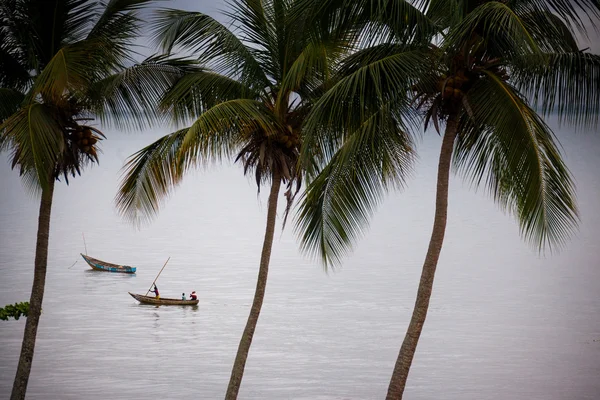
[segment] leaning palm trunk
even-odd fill
[[[45,284],[47,266],[50,220],[54,186],[55,180],[51,178],[47,188],[42,191],[41,201],[39,215],[34,270],[34,277],[30,300],[30,307],[26,322],[23,340],[16,376],[14,382],[11,396],[11,400],[23,400],[25,398],[34,352],[37,332],[42,306]]]
[[[226,395],[226,400],[233,400],[237,398],[243,375],[247,358],[260,313],[264,297],[266,286],[272,246],[274,236],[276,217],[278,197],[281,184],[281,177],[276,171],[273,175],[273,180],[271,190],[268,201],[267,222],[265,235],[261,257],[258,278],[253,303],[250,312],[238,349],[231,375]]]
[[[446,131],[442,143],[438,169],[435,216],[433,228],[428,249],[424,263],[415,304],[411,320],[397,359],[388,389],[386,400],[398,400],[402,398],[411,365],[426,318],[434,280],[435,273],[444,238],[447,218],[449,175],[453,149],[457,131],[457,120],[451,115],[447,122]]]

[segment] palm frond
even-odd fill
[[[287,102],[290,93],[299,91],[302,86],[307,86],[316,79],[323,81],[329,80],[331,70],[331,59],[335,57],[336,48],[331,48],[325,43],[320,43],[310,42],[293,62],[283,78],[280,86],[276,103],[276,109],[281,108],[284,102]]]
[[[239,30],[244,41],[259,49],[265,49],[268,53],[279,54],[277,47],[277,34],[284,34],[284,32],[276,32],[276,22],[280,27],[285,24],[285,19],[284,15],[279,15],[280,21],[274,21],[275,17],[274,0],[265,1],[257,0],[231,0],[229,3],[231,7],[231,11],[226,11],[225,15],[229,17],[234,23],[233,25]]]
[[[153,24],[154,38],[166,52],[170,52],[176,46],[186,51],[191,51],[199,55],[199,62],[204,63],[209,63],[210,67],[217,72],[240,78],[243,81],[255,86],[264,88],[271,85],[262,67],[257,61],[248,47],[228,29],[210,16],[200,13],[169,9],[162,9],[158,14]]]
[[[584,18],[595,25],[600,17],[600,3],[596,0],[512,0],[512,6],[517,10],[527,9],[529,10],[533,9],[543,11],[557,15],[568,27],[571,32],[577,31],[587,37],[586,22]]]
[[[516,92],[514,88],[489,72],[486,79],[482,79],[466,94],[473,114],[464,116],[462,131],[457,139],[455,163],[459,171],[469,177],[477,187],[483,182],[498,204],[516,216],[521,228],[522,235],[540,249],[561,246],[576,227],[578,216],[572,179],[560,156],[552,131]]]
[[[304,125],[305,134],[302,153],[303,164],[310,159],[315,148],[319,148],[324,159],[331,158],[345,137],[333,137],[327,133],[336,132],[351,132],[359,128],[372,112],[385,104],[393,102],[398,111],[403,113],[410,119],[413,115],[409,96],[411,88],[416,83],[428,78],[432,71],[429,60],[430,52],[426,49],[419,48],[415,49],[392,45],[379,45],[356,53],[345,60],[340,70],[341,79],[316,102]]]
[[[569,52],[578,51],[577,40],[567,24],[558,16],[550,12],[542,10],[532,10],[528,9],[522,10],[515,10],[515,11],[523,23],[524,27],[531,35],[542,51],[547,52]]]
[[[438,32],[441,32],[448,28],[457,24],[464,18],[463,7],[460,0],[431,0],[427,1],[419,1],[417,7],[426,9],[426,15],[434,25],[438,27]]]
[[[50,60],[44,69],[36,79],[29,96],[33,98],[39,94],[47,99],[51,99],[55,102],[59,102],[68,91],[77,91],[85,90],[90,83],[99,78],[97,69],[95,68],[96,62],[95,55],[90,52],[90,48],[81,43],[70,46],[66,46],[57,51],[53,58]]]
[[[107,35],[109,33],[115,33],[113,30],[115,26],[120,26],[117,22],[126,15],[133,17],[137,17],[135,13],[156,0],[109,0],[106,4],[102,13],[88,34],[88,39],[94,37]]]
[[[23,91],[27,89],[31,82],[31,76],[26,65],[25,55],[23,49],[19,48],[8,35],[6,30],[0,28],[0,87],[11,88]]]
[[[138,14],[141,9],[155,0],[112,0],[107,3],[105,8],[88,34],[85,40],[99,43],[97,57],[101,57],[107,60],[106,65],[114,67],[110,72],[114,72],[134,62],[133,56],[135,53],[132,48],[134,43],[141,34],[140,28],[143,23]]]
[[[249,99],[235,99],[219,103],[212,107],[198,117],[188,130],[181,148],[182,157],[184,157],[186,167],[199,163],[216,162],[234,155],[237,148],[241,145],[244,134],[248,135],[259,129],[266,136],[274,135],[284,129],[274,115],[262,102]]]
[[[119,213],[136,226],[155,217],[158,213],[160,208],[169,195],[182,179],[184,170],[180,153],[181,146],[187,132],[187,128],[172,133],[161,138],[150,145],[140,150],[130,157],[123,168],[123,177],[115,201]]]
[[[458,24],[452,27],[444,39],[443,46],[450,54],[460,54],[461,49],[475,47],[485,51],[489,58],[498,57],[513,59],[518,59],[525,55],[540,55],[541,49],[522,19],[505,3],[493,1],[484,3],[473,10]]]
[[[399,115],[395,114],[393,105],[386,105],[368,117],[358,129],[350,134],[330,161],[310,183],[301,200],[300,208],[296,221],[296,231],[300,237],[302,250],[310,254],[319,256],[325,267],[338,265],[368,227],[370,218],[386,192],[390,187],[402,187],[411,170],[415,154],[411,136],[404,130]]]
[[[33,21],[30,15],[30,4],[16,0],[5,0],[0,3],[0,20],[2,20],[1,39],[0,45],[4,49],[9,49],[10,53],[16,57],[16,61],[23,66],[26,72],[38,70],[40,62],[37,58],[37,50],[39,46],[33,25]]]
[[[51,110],[45,105],[38,103],[30,103],[8,118],[0,126],[0,131],[2,147],[9,146],[13,151],[11,158],[13,168],[19,166],[21,174],[33,173],[32,178],[34,182],[37,178],[37,183],[43,188],[47,187],[49,178],[54,172],[55,165],[64,142],[61,128],[56,121]]]
[[[256,98],[258,94],[242,83],[228,77],[200,67],[197,71],[185,73],[166,93],[161,101],[160,107],[171,116],[176,123],[180,123],[192,119],[221,102],[235,99],[252,98]]]
[[[93,83],[86,94],[94,100],[94,110],[101,118],[103,122],[124,128],[129,127],[143,128],[162,121],[164,117],[159,108],[160,103],[164,96],[182,77],[202,70],[194,61],[182,58],[169,58],[163,55],[156,55],[148,58],[140,63],[124,69],[118,73]]]
[[[18,111],[19,108],[25,97],[24,94],[15,89],[9,88],[0,87],[0,123],[3,123],[5,120]],[[2,147],[0,139],[0,150]]]
[[[25,9],[27,10],[23,17],[31,20],[23,27],[32,31],[24,34],[34,40],[28,44],[33,44],[36,58],[39,62],[39,70],[43,69],[54,57],[61,48],[82,39],[85,31],[88,27],[89,18],[93,15],[95,3],[84,0],[48,0],[44,1],[26,1]]]
[[[358,27],[363,30],[363,37],[366,45],[393,40],[403,43],[426,43],[439,31],[439,27],[422,11],[427,8],[428,2],[424,1],[386,0],[299,0],[295,10],[295,18],[303,18],[302,14],[309,13],[307,20],[315,24],[323,24],[335,31],[342,26],[344,30],[350,27]]]
[[[554,112],[558,114],[559,120],[593,127],[597,127],[600,116],[600,56],[583,52],[545,54],[545,59],[524,59],[522,63],[513,66],[513,72],[512,79],[516,87],[533,100],[533,105],[540,108],[543,114],[547,115]]]

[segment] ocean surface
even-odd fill
[[[165,204],[158,218],[138,231],[119,217],[113,205],[121,168],[127,156],[166,132],[126,134],[109,131],[100,163],[69,183],[57,185],[52,216],[46,293],[28,392],[28,399],[220,399],[224,396],[236,350],[252,301],[266,219],[266,188],[259,196],[252,180],[243,176],[241,166],[226,164],[191,173]],[[438,270],[430,311],[410,374],[405,398],[413,400],[446,399],[477,400],[597,400],[600,394],[600,133],[562,128],[551,122],[561,140],[566,161],[576,180],[581,219],[580,229],[560,254],[540,254],[520,239],[518,226],[511,216],[503,214],[483,190],[475,191],[459,176],[452,176],[447,235]],[[240,399],[282,400],[383,399],[409,319],[433,219],[436,162],[441,139],[429,131],[419,143],[420,159],[405,191],[390,193],[378,209],[365,236],[340,270],[325,272],[319,263],[299,253],[291,223],[282,233],[279,219],[266,297],[241,388]],[[23,186],[16,172],[10,170],[7,155],[0,156],[0,305],[28,300],[32,281],[38,202]],[[16,370],[25,320],[0,321],[0,399],[8,398]],[[138,304],[127,292],[145,293],[167,258],[171,259],[157,282],[162,296],[173,297],[196,290],[200,299],[199,307],[157,307]],[[86,250],[89,256],[138,267],[137,275],[92,272],[78,254]]]

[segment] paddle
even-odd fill
[[[147,296],[150,291],[158,278],[164,269],[170,259],[170,255],[169,257],[163,266],[153,282],[147,292],[146,295]]]
[[[85,240],[84,234],[82,231],[82,235],[85,249],[85,253],[87,256],[88,252],[87,254],[87,248]]]

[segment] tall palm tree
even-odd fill
[[[226,395],[227,400],[237,398],[250,348],[264,298],[276,219],[277,208],[281,185],[286,185],[287,213],[302,182],[302,172],[297,162],[303,134],[301,127],[304,119],[318,97],[329,85],[330,72],[340,56],[348,50],[356,39],[356,31],[343,21],[332,28],[326,23],[308,25],[294,0],[234,0],[229,3],[230,11],[226,13],[235,29],[231,30],[206,14],[168,9],[159,12],[155,24],[156,39],[167,53],[175,49],[196,55],[202,70],[185,76],[165,94],[160,106],[177,124],[190,124],[162,138],[133,155],[126,165],[126,174],[117,196],[117,204],[122,213],[132,221],[139,222],[139,217],[152,217],[157,213],[163,200],[181,180],[188,169],[197,165],[233,158],[241,163],[245,174],[253,174],[259,189],[264,184],[270,184],[266,229],[259,266],[258,278],[252,306],[237,352]]]
[[[11,151],[12,168],[18,167],[25,183],[36,193],[41,193],[34,267],[34,279],[20,357],[12,392],[11,399],[24,399],[32,363],[36,337],[43,299],[46,273],[51,209],[55,181],[63,177],[68,184],[69,176],[76,176],[87,165],[98,161],[98,144],[105,136],[93,123],[95,117],[121,127],[141,125],[156,119],[152,110],[146,107],[157,93],[161,93],[183,72],[191,68],[186,60],[152,57],[139,64],[133,64],[133,45],[140,32],[138,11],[151,0],[111,0],[106,3],[84,0],[4,0],[0,5],[0,135],[0,151]]]
[[[305,137],[301,160],[314,160],[314,154],[321,150],[320,171],[310,183],[302,200],[297,226],[305,250],[320,255],[326,264],[337,264],[361,234],[392,179],[402,179],[410,160],[399,170],[380,162],[383,155],[372,150],[372,144],[388,136],[387,128],[378,121],[376,110],[369,117],[369,111],[391,107],[408,123],[407,135],[415,134],[414,122],[426,128],[430,123],[443,136],[438,167],[434,222],[412,316],[394,368],[386,399],[401,399],[409,371],[425,321],[446,226],[449,177],[451,165],[476,186],[483,185],[501,207],[516,216],[523,236],[540,249],[561,247],[576,227],[578,219],[572,178],[562,159],[555,136],[542,117],[557,112],[560,121],[596,126],[600,107],[600,57],[578,48],[575,34],[585,35],[586,23],[598,29],[600,3],[593,0],[521,0],[493,1],[475,0],[385,1],[307,0],[306,7],[322,15],[341,16],[357,20],[368,12],[372,23],[369,37],[376,39],[345,59],[338,71],[343,77],[317,101],[304,126]],[[404,10],[400,19],[392,18],[385,10],[391,6]],[[348,122],[363,126],[352,135],[346,136]],[[396,35],[396,27],[402,25],[412,34]],[[364,134],[365,130],[378,132],[368,139]],[[330,116],[329,123],[323,126],[324,115]]]

